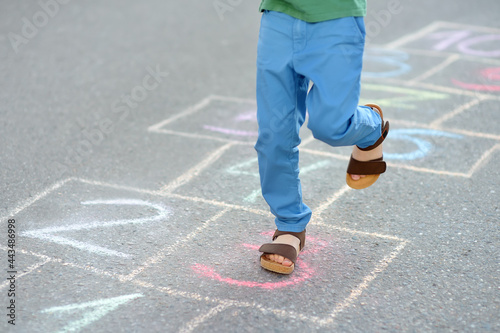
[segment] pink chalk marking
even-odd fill
[[[306,263],[299,258],[297,258],[296,265],[296,271],[290,278],[285,281],[275,282],[262,282],[239,280],[227,277],[223,277],[216,272],[214,268],[206,265],[198,264],[194,264],[192,268],[194,272],[203,277],[232,285],[241,287],[258,288],[272,290],[294,285],[302,282],[313,277],[315,272],[314,270],[309,267]],[[328,245],[326,242],[313,237],[308,236],[306,239],[308,244],[312,244],[312,247],[301,252],[300,256],[316,253]],[[253,251],[257,251],[259,247],[258,245],[244,243],[241,245]],[[268,237],[273,235],[274,231],[267,231],[260,234]]]
[[[500,86],[490,85],[472,84],[466,83],[453,79],[452,78],[452,83],[462,88],[470,90],[481,91],[500,91]]]
[[[195,272],[201,276],[232,285],[241,287],[258,288],[272,290],[281,288],[297,284],[306,280],[313,276],[314,270],[308,267],[309,266],[298,258],[295,264],[300,267],[290,278],[284,281],[274,282],[267,282],[245,281],[222,277],[221,275],[215,272],[214,268],[200,264],[193,265],[192,268]]]
[[[481,75],[491,81],[495,80],[500,81],[500,67],[495,67],[497,68],[487,68],[480,71]]]
[[[251,131],[247,131],[232,129],[217,127],[209,125],[204,125],[203,128],[211,131],[226,134],[237,136],[256,137],[258,136],[258,132]]]
[[[477,84],[465,83],[456,79],[452,79],[452,83],[462,88],[470,90],[481,91],[500,91],[500,85],[491,85]],[[480,75],[484,78],[489,81],[500,81],[500,67],[496,67],[492,68],[486,68],[480,71]]]
[[[256,112],[254,109],[253,111],[249,111],[241,114],[234,118],[236,122],[249,121],[255,122],[257,121]]]

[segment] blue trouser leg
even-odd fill
[[[299,131],[305,119],[306,105],[309,113],[308,125],[315,137],[333,146],[357,145],[364,147],[371,145],[380,137],[380,118],[377,113],[366,107],[357,106],[359,95],[359,85],[364,39],[364,28],[358,18],[347,18],[311,24],[278,12],[267,12],[263,14],[259,38],[257,62],[257,95],[259,136],[255,146],[258,156],[262,193],[275,217],[275,223],[279,230],[297,232],[303,231],[311,217],[311,210],[303,203],[299,175]],[[308,86],[310,79],[314,83],[308,94]]]

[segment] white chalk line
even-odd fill
[[[157,132],[161,131],[161,128],[179,119],[195,113],[201,110],[207,106],[213,101],[231,102],[242,103],[256,104],[255,100],[242,98],[232,97],[213,95],[208,96],[193,106],[189,107],[183,111],[180,112],[162,121],[151,126],[146,129],[150,132]]]
[[[458,107],[454,110],[450,112],[445,114],[439,118],[433,121],[428,125],[431,127],[435,127],[433,128],[439,127],[445,122],[460,114],[469,109],[477,105],[486,99],[483,97],[479,97],[477,98],[472,100]]]
[[[26,268],[24,272],[15,274],[15,279],[17,280],[35,271],[35,270],[53,260],[49,258],[46,258],[45,260],[34,264],[27,268]],[[10,286],[10,282],[11,281],[7,280],[0,284],[0,290],[1,290],[6,287]]]
[[[73,247],[81,250],[100,255],[109,256],[116,256],[129,259],[131,255],[92,244],[86,242],[82,242],[71,238],[54,235],[54,233],[58,233],[68,231],[76,231],[100,228],[114,227],[118,225],[133,224],[142,224],[148,222],[153,222],[166,219],[171,213],[169,209],[161,204],[156,204],[141,200],[133,199],[113,199],[111,200],[96,200],[81,202],[82,205],[123,205],[146,206],[157,210],[157,215],[147,217],[132,219],[127,219],[107,221],[94,221],[87,223],[83,223],[45,228],[25,231],[20,233],[20,236],[35,238],[54,243]]]
[[[194,238],[204,230],[206,229],[228,212],[230,211],[229,207],[224,209],[202,224],[192,232],[188,234],[185,238],[176,241],[174,244],[164,247],[153,256],[145,260],[144,263],[125,277],[123,278],[126,280],[131,280],[133,279],[147,268],[161,261],[165,257],[174,253],[184,247]]]
[[[436,21],[432,23],[419,30],[412,34],[408,34],[385,45],[386,48],[391,49],[395,49],[419,39],[428,34],[438,29],[442,26],[442,22],[440,21]]]
[[[416,83],[427,79],[434,75],[458,60],[461,57],[457,54],[453,54],[448,57],[442,62],[434,67],[425,72],[419,76],[408,81],[409,85],[413,85]]]
[[[217,149],[199,163],[171,182],[160,189],[159,194],[166,194],[171,193],[183,185],[187,183],[192,179],[200,174],[204,170],[210,166],[218,160],[227,150],[233,146],[232,142],[222,146]]]
[[[167,125],[176,120],[187,116],[197,112],[207,106],[208,106],[212,99],[210,95],[195,105],[188,108],[158,123],[151,126],[146,129],[150,132],[156,132],[162,127]]]
[[[320,204],[313,210],[318,217],[336,201],[343,195],[348,192],[351,188],[347,185],[344,185],[343,187],[336,192],[329,198],[324,202]]]
[[[215,317],[217,315],[221,312],[231,307],[232,305],[226,303],[222,303],[214,307],[207,312],[201,315],[194,318],[185,324],[184,326],[180,328],[178,332],[181,333],[188,333],[192,332],[200,325],[204,322],[211,318]]]
[[[229,143],[241,145],[248,145],[250,146],[255,144],[255,140],[253,141],[243,141],[232,139],[215,136],[195,133],[191,133],[169,130],[158,130],[160,131],[156,131],[156,133],[166,134],[189,138],[205,140],[209,140],[221,142],[225,143]]]
[[[493,153],[495,151],[500,149],[500,143],[496,144],[492,148],[485,152],[483,154],[480,158],[472,167],[469,172],[469,178],[473,176],[476,171],[486,163]]]
[[[10,211],[7,215],[2,217],[0,221],[3,221],[13,217],[26,208],[30,206],[50,193],[66,184],[66,183],[75,179],[76,178],[68,178],[57,182],[51,186],[42,191],[30,198],[19,204]]]
[[[331,312],[330,318],[321,320],[319,323],[323,325],[332,323],[339,313],[350,307],[358,298],[369,286],[374,279],[382,272],[387,268],[389,264],[393,261],[404,248],[408,244],[405,240],[397,246],[390,254],[384,257],[368,275],[364,277],[362,282],[358,285],[344,301],[337,305],[332,313]]]

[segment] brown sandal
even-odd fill
[[[266,269],[277,273],[284,274],[290,274],[293,272],[296,259],[297,259],[298,254],[294,246],[288,244],[278,243],[269,243],[262,245],[259,249],[259,251],[264,253],[260,256],[261,262],[261,266]],[[305,244],[305,236],[306,232],[305,230],[299,233],[295,232],[288,232],[276,230],[274,234],[272,240],[274,241],[278,237],[282,235],[291,235],[299,239],[300,243],[299,248],[299,252],[302,251]],[[266,258],[265,254],[276,254],[284,257],[292,261],[292,266],[285,266],[277,262],[271,261]]]
[[[360,161],[355,159],[351,156],[347,170],[346,181],[349,186],[354,189],[363,189],[368,187],[375,183],[379,176],[386,171],[386,163],[383,159],[383,156],[379,158],[368,161]],[[365,104],[370,108],[379,113],[382,119],[382,135],[374,144],[366,148],[358,148],[363,151],[369,151],[379,146],[385,139],[389,131],[389,122],[384,122],[381,108],[375,104]],[[367,175],[357,180],[353,180],[350,174],[363,175]]]

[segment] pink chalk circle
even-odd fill
[[[191,267],[194,272],[200,276],[238,287],[258,288],[272,290],[290,286],[298,284],[308,279],[312,278],[315,274],[315,270],[309,267],[306,262],[298,258],[296,262],[296,266],[294,272],[287,280],[276,282],[259,282],[255,281],[239,280],[228,277],[224,277],[217,273],[213,267],[196,263]],[[300,253],[300,256],[316,253],[327,246],[327,242],[308,236],[305,242],[311,244],[311,248],[306,249]],[[257,251],[260,246],[256,245],[243,243],[241,245],[253,251]],[[262,234],[260,235],[269,236],[273,235],[273,231],[260,233]]]
[[[257,288],[272,290],[294,285],[295,285],[313,277],[314,273],[314,270],[310,268],[307,264],[299,259],[296,260],[296,269],[289,279],[277,282],[263,282],[239,280],[227,277],[223,277],[215,271],[216,270],[212,267],[200,264],[196,264],[192,266],[194,272],[203,277],[240,287]]]
[[[478,50],[471,47],[477,44],[487,42],[500,41],[500,35],[495,34],[493,35],[483,35],[467,39],[467,40],[463,41],[458,44],[458,49],[462,52],[469,55],[484,57],[500,57],[500,48],[496,50]]]

